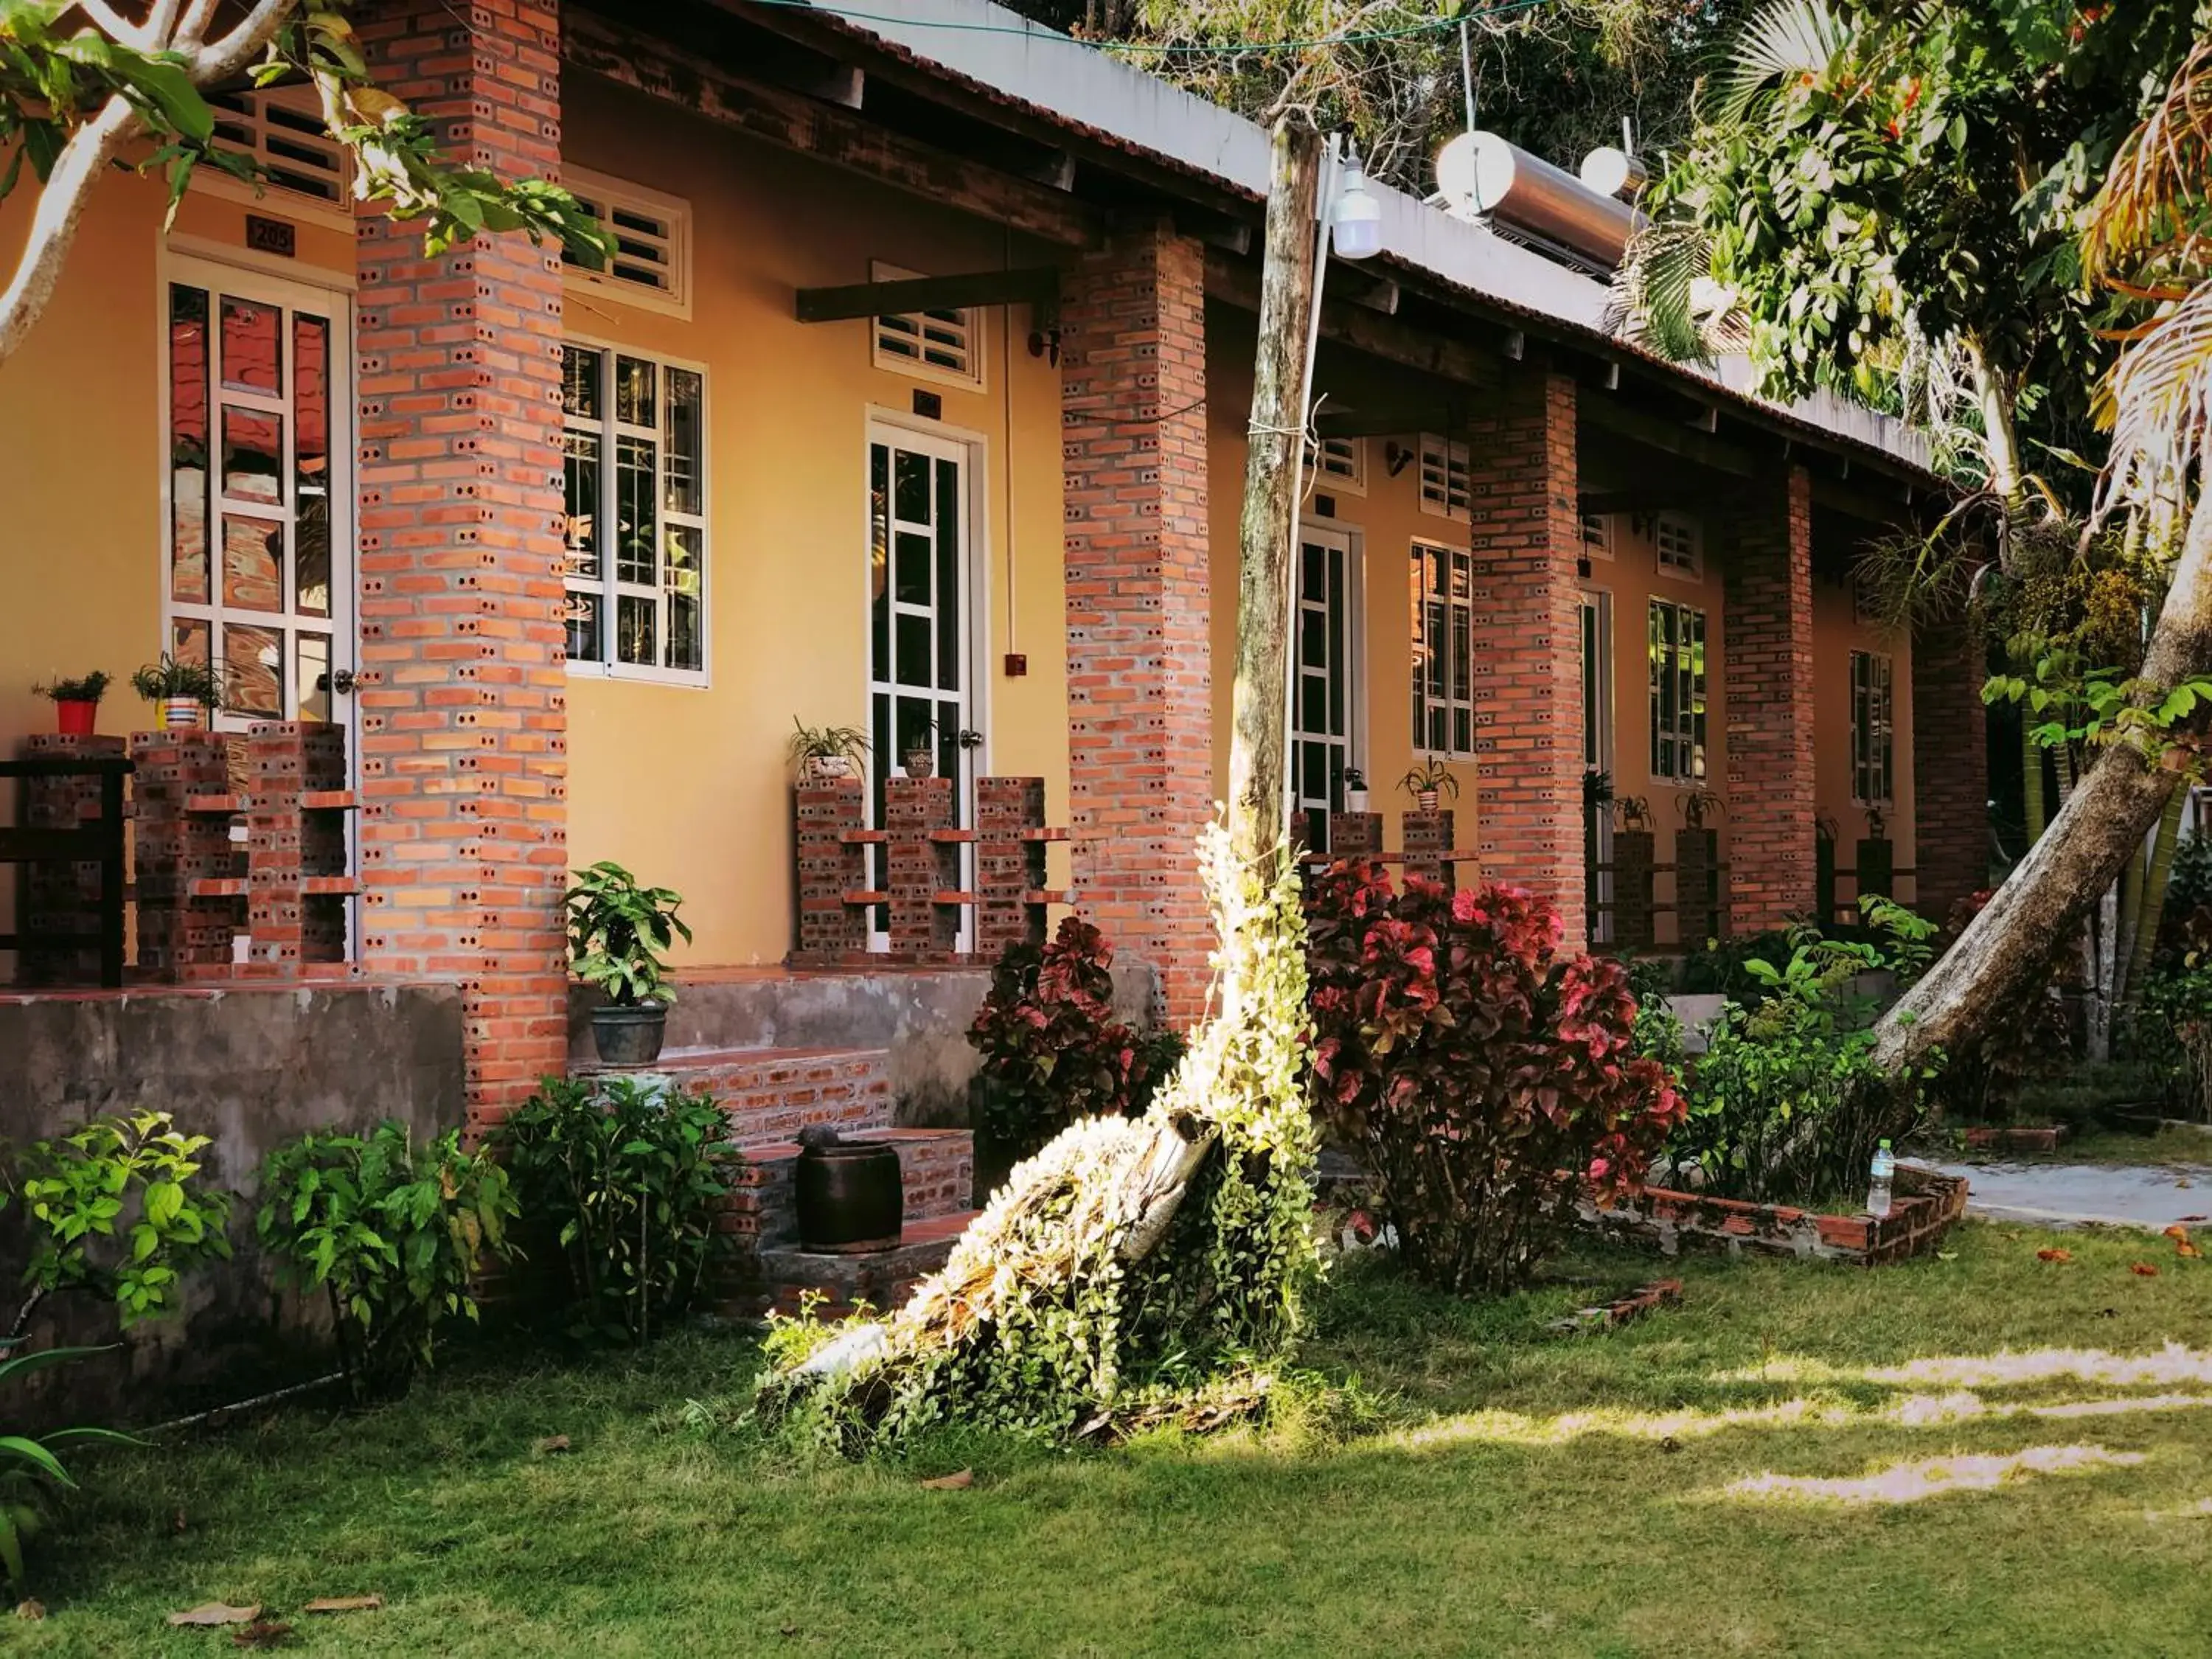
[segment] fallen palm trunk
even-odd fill
[[[1266,875],[1238,862],[1219,829],[1209,831],[1200,854],[1224,945],[1217,958],[1218,1012],[1195,1030],[1183,1062],[1143,1120],[1095,1119],[1076,1123],[1017,1170],[937,1273],[887,1320],[836,1328],[785,1323],[769,1339],[773,1364],[760,1395],[765,1414],[803,1424],[811,1437],[849,1450],[948,1419],[1066,1435],[1135,1403],[1166,1401],[1248,1358],[1279,1349],[1297,1329],[1301,1291],[1316,1267],[1310,1224],[1316,1148],[1303,1085],[1304,930],[1294,870],[1279,848]]]

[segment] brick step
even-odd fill
[[[825,1299],[816,1311],[823,1319],[850,1315],[862,1301],[879,1314],[894,1310],[906,1301],[917,1283],[942,1267],[976,1212],[963,1211],[923,1220],[908,1219],[898,1246],[883,1251],[848,1255],[810,1253],[790,1246],[762,1249],[758,1258],[759,1279],[732,1310],[752,1316],[769,1311],[796,1315],[806,1291],[819,1292]]]
[[[890,1142],[900,1158],[905,1221],[909,1234],[916,1226],[933,1224],[948,1216],[969,1213],[973,1158],[972,1136],[968,1131],[878,1127],[848,1132],[849,1139]],[[800,1147],[793,1141],[757,1143],[744,1148],[748,1164],[738,1206],[756,1218],[754,1232],[758,1250],[796,1249],[798,1240],[794,1178]]]
[[[896,1104],[890,1083],[888,1051],[881,1048],[736,1048],[667,1050],[649,1066],[623,1067],[579,1062],[569,1068],[574,1076],[623,1076],[664,1081],[694,1091],[704,1091],[721,1104],[737,1143],[743,1148],[793,1140],[805,1127],[829,1122],[847,1132],[890,1127]]]

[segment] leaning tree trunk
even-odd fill
[[[2075,787],[2050,827],[1953,946],[1884,1018],[1878,1030],[1877,1058],[1894,1070],[1936,1049],[1956,1050],[1985,1032],[1997,1012],[2030,994],[2056,940],[2073,938],[2160,817],[2179,781],[2179,775],[2124,743],[2106,750]],[[2144,681],[2160,690],[2212,672],[2212,491],[2201,493],[2141,672]]]
[[[1245,492],[1239,524],[1240,570],[1229,793],[1229,831],[1237,854],[1250,863],[1272,852],[1287,826],[1282,821],[1285,771],[1291,520],[1300,482],[1308,392],[1306,352],[1313,307],[1320,137],[1303,115],[1285,112],[1273,124],[1255,381],[1248,439]]]

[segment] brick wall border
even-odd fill
[[[1742,507],[1722,520],[1724,574],[1724,648],[1719,665],[1727,714],[1729,866],[1724,902],[1733,933],[1742,935],[1778,929],[1813,911],[1816,904],[1814,664],[1811,574],[1811,483],[1806,468],[1792,465],[1783,480],[1747,489]]]

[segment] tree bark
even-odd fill
[[[2025,476],[2021,462],[2015,417],[2016,390],[1990,362],[1982,341],[1969,333],[1961,339],[1972,370],[1978,407],[1982,416],[1989,486],[2002,500],[2008,522],[2017,516],[2025,499]],[[2008,564],[2009,545],[2002,550]]]
[[[15,276],[0,294],[0,365],[3,365],[43,314],[52,296],[91,192],[126,141],[141,129],[133,109],[118,95],[73,133],[63,147],[41,191]]]
[[[1876,1058],[1893,1070],[1921,1060],[1933,1049],[1958,1049],[1985,1031],[1996,1012],[2027,994],[2057,942],[2072,939],[2164,811],[2179,776],[2131,746],[2121,744],[2106,750],[2075,787],[2048,830],[1954,945],[1886,1016],[1878,1028]],[[2161,691],[2189,678],[2212,673],[2212,491],[2200,494],[2142,671],[2142,678]]]
[[[1306,351],[1314,301],[1317,223],[1316,207],[1322,148],[1320,135],[1302,115],[1279,115],[1271,131],[1271,167],[1254,389],[1249,429],[1245,489],[1239,527],[1240,572],[1229,785],[1229,827],[1233,849],[1249,863],[1271,853],[1285,830],[1282,807],[1286,763],[1286,688],[1291,517],[1301,481],[1303,442],[1308,402]]]

